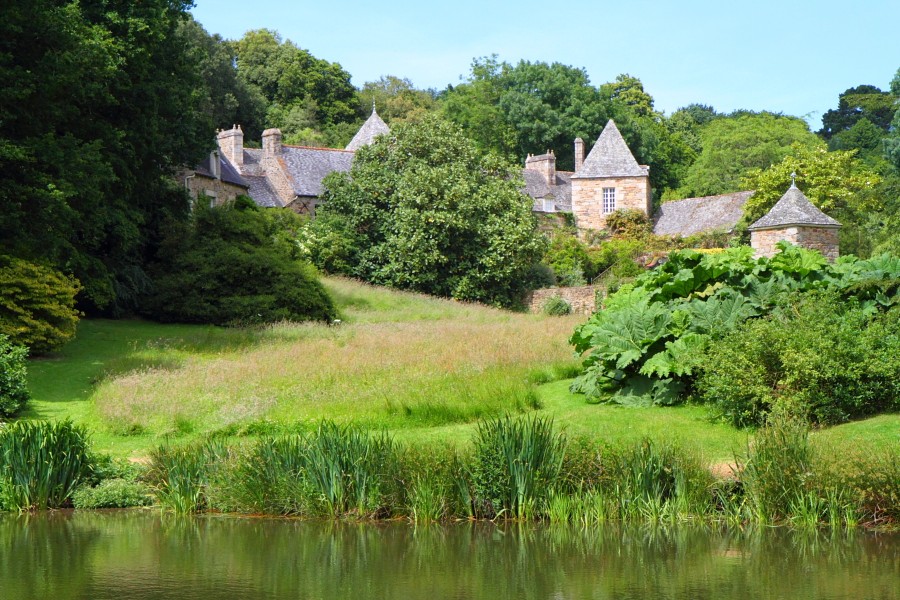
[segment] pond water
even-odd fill
[[[131,600],[172,598],[201,599],[487,599],[676,598],[680,599],[785,598],[897,600],[900,596],[900,534],[829,532],[794,533],[779,529],[744,531],[685,526],[671,528],[610,525],[589,530],[567,527],[479,523],[412,527],[402,523],[366,524],[216,517],[173,518],[148,511],[83,512],[60,511],[46,514],[0,516],[0,598],[20,600],[112,599]]]

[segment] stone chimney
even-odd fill
[[[278,156],[282,154],[282,132],[276,128],[271,128],[264,131],[262,135],[262,139],[263,153],[266,158]]]
[[[234,125],[232,129],[220,131],[217,136],[217,139],[220,150],[228,160],[240,170],[243,165],[243,133],[239,125]]]
[[[537,156],[530,155],[526,158],[525,165],[525,169],[536,171],[542,174],[547,184],[551,186],[556,185],[556,158],[553,152],[549,150],[546,154]]]
[[[576,172],[580,169],[583,164],[585,156],[585,146],[584,142],[582,138],[579,137],[574,140],[574,163]]]
[[[220,156],[218,150],[215,150],[210,153],[209,162],[210,171],[214,178],[221,181],[221,173]]]

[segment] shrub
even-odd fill
[[[606,216],[606,228],[614,234],[626,237],[635,238],[639,238],[647,236],[652,233],[652,225],[648,216],[644,212],[634,209],[619,209]]]
[[[543,262],[552,268],[560,286],[584,285],[587,277],[592,277],[596,275],[596,268],[589,254],[587,245],[580,240],[574,235],[559,231],[553,236],[544,257]]]
[[[0,495],[5,506],[22,511],[36,509],[58,508],[67,504],[73,492],[90,474],[92,467],[88,446],[88,434],[83,428],[67,420],[54,423],[44,421],[14,422],[0,430]]]
[[[73,337],[80,314],[75,308],[75,297],[80,288],[78,282],[52,269],[7,256],[0,256],[0,305],[0,333],[8,336],[14,344],[26,346],[32,354],[42,354],[55,350]]]
[[[700,398],[715,405],[727,421],[739,426],[761,424],[768,413],[776,407],[816,423],[833,424],[900,408],[900,306],[874,316],[867,306],[844,301],[833,294],[809,293],[801,296],[791,296],[781,308],[765,318],[747,323],[710,348],[702,363],[697,389]]]
[[[26,371],[26,364],[27,348],[11,344],[7,336],[0,334],[0,418],[13,416],[22,409],[31,397],[27,388]]]
[[[76,489],[72,496],[72,502],[75,508],[81,509],[122,508],[145,506],[152,504],[151,489],[145,484],[124,479],[108,479],[93,487],[84,486]]]
[[[218,207],[197,207],[190,228],[185,231],[174,231],[166,243],[159,262],[154,267],[155,291],[144,303],[144,310],[149,316],[164,321],[222,324],[245,324],[292,320],[331,320],[337,315],[333,303],[319,282],[312,266],[293,257],[300,250],[286,240],[286,234],[279,220],[266,214],[247,198],[239,198],[235,202]]]
[[[556,295],[547,299],[542,306],[542,312],[549,316],[564,316],[572,313],[572,308],[569,302],[560,296]]]

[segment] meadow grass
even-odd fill
[[[379,288],[344,279],[327,278],[323,281],[342,312],[340,324],[279,324],[264,328],[235,329],[206,326],[164,325],[139,321],[83,320],[77,337],[56,354],[29,362],[29,384],[34,398],[25,419],[70,419],[90,429],[96,450],[141,460],[162,443],[189,444],[213,435],[226,440],[314,431],[324,418],[390,432],[399,443],[429,447],[469,448],[479,420],[530,412],[553,418],[557,428],[571,439],[586,438],[608,445],[632,446],[647,438],[695,450],[710,462],[729,463],[747,452],[749,433],[709,420],[706,407],[640,408],[588,404],[567,390],[578,363],[566,341],[583,316],[551,317],[512,313],[482,306]],[[898,443],[900,415],[885,415],[812,433],[811,441],[839,449],[879,447]],[[422,482],[423,499],[428,493],[427,482]]]

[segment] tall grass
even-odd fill
[[[211,440],[204,443],[183,447],[160,446],[151,452],[151,466],[149,477],[155,485],[156,495],[162,506],[179,514],[187,514],[203,510],[208,504],[207,491],[213,476],[228,455],[228,449],[220,442]]]
[[[514,518],[527,518],[537,516],[550,490],[558,480],[566,446],[565,437],[554,431],[552,419],[537,417],[514,419],[509,417],[483,422],[479,426],[475,435],[472,471],[476,505],[483,513],[499,515],[505,513]]]
[[[61,422],[33,421],[21,421],[8,424],[0,430],[0,504],[12,509],[21,511],[62,507],[68,503],[74,491],[90,473],[92,465],[89,449],[88,434],[84,428],[73,424],[69,419]]]

